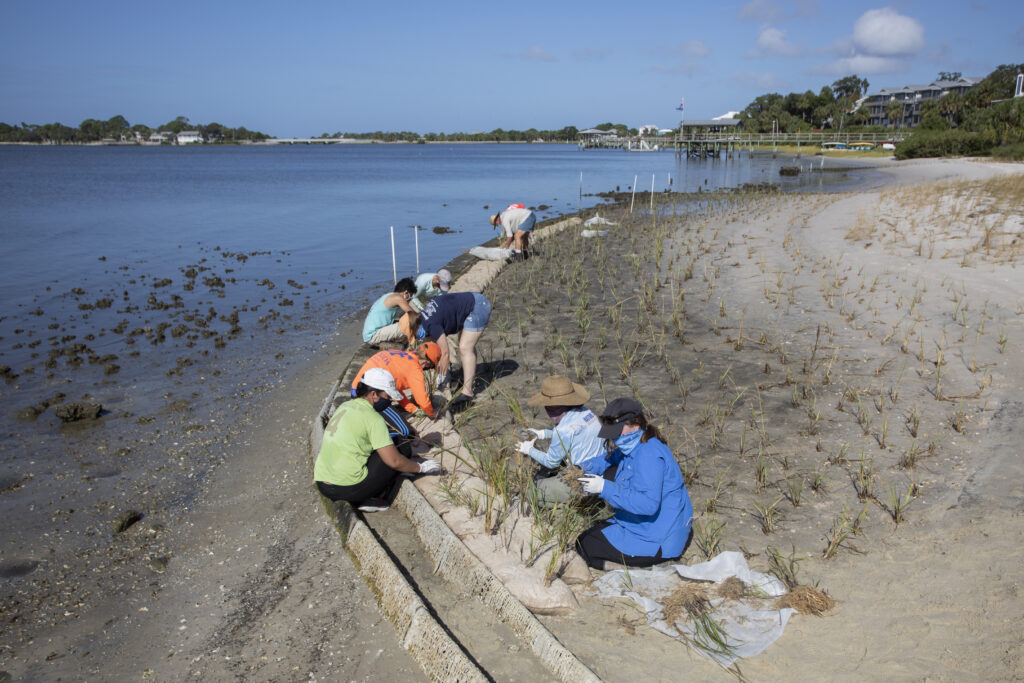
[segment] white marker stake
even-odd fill
[[[394,283],[397,284],[397,273],[395,253],[394,232],[393,226],[390,227],[391,243],[392,258],[393,268],[393,273]]]
[[[578,210],[581,210],[582,199],[583,179],[583,174],[581,170],[580,174],[579,195]]]
[[[630,209],[630,214],[632,214],[634,205],[636,186],[638,176],[635,175],[633,184],[632,189]]]
[[[652,184],[651,189],[650,208],[653,215],[653,203],[655,184],[655,174],[652,173]]]
[[[418,233],[420,229],[420,226],[417,225],[413,226],[414,230],[415,241],[416,263],[416,269],[417,275],[420,271],[420,265],[418,243]]]

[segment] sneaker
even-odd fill
[[[388,502],[381,498],[370,498],[358,505],[357,509],[362,512],[376,512],[388,510],[390,506]]]

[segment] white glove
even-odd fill
[[[440,462],[433,459],[424,459],[419,464],[419,472],[422,474],[426,474],[439,472],[441,468]]]
[[[545,430],[530,428],[526,429],[531,435],[537,439],[550,439],[552,435],[551,430]]]
[[[576,478],[578,481],[582,482],[584,491],[588,494],[600,494],[603,490],[605,482],[604,478],[598,475],[591,474]]]
[[[535,442],[535,438],[534,440],[530,440],[519,442],[517,447],[519,452],[524,455],[528,455]]]
[[[446,388],[448,384],[449,380],[449,376],[447,373],[443,375],[438,375],[436,385],[437,390],[442,390]]]

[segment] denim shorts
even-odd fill
[[[467,331],[483,331],[488,324],[491,311],[491,305],[488,299],[484,295],[477,293],[473,293],[474,301],[474,306],[468,317],[464,321],[463,329]]]

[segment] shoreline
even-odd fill
[[[143,643],[161,642],[173,656],[152,669],[177,679],[195,668],[207,674],[238,675],[239,667],[263,657],[272,633],[279,643],[276,651],[287,659],[314,652],[336,640],[344,620],[332,621],[331,611],[338,605],[329,586],[319,584],[323,571],[334,571],[348,590],[360,591],[343,551],[328,552],[325,546],[334,542],[331,529],[324,529],[303,457],[292,453],[303,426],[316,411],[333,368],[343,367],[352,348],[358,345],[357,320],[325,338],[286,385],[280,385],[265,394],[250,426],[263,422],[258,440],[242,432],[226,446],[227,454],[196,497],[183,511],[181,528],[171,528],[165,546],[171,550],[171,563],[156,573],[141,560],[134,571],[159,585],[151,598],[131,603],[147,612],[125,613],[122,605],[112,606],[116,623],[103,627],[104,614],[97,613],[50,633],[52,652],[78,653],[79,657],[56,657],[52,663],[43,663],[44,647],[27,646],[38,653],[33,664],[16,658],[0,665],[6,671],[52,677],[57,670],[72,678],[85,667],[80,655],[88,648],[94,667],[99,648],[106,659],[95,671],[117,671],[115,665],[138,667],[138,651]],[[318,675],[334,675],[352,678],[378,675],[397,661],[393,674],[417,676],[418,668],[406,669],[389,623],[364,612],[368,603],[374,613],[372,598],[364,591],[347,617],[365,619],[376,639],[351,643],[388,643],[384,660],[369,654],[359,661],[326,665],[318,655],[311,660],[323,667]],[[312,609],[320,627],[331,631],[318,642],[313,627],[289,647],[279,644],[291,638],[291,611]],[[235,638],[221,639],[235,661],[219,660],[208,653],[207,640],[215,643],[226,628]],[[926,168],[914,182],[951,177],[953,169],[925,164]],[[266,664],[263,673],[290,678],[292,669]],[[282,557],[291,558],[298,570],[282,580]],[[247,593],[255,590],[265,602],[246,607]],[[281,445],[288,454],[283,471],[278,468]],[[288,586],[288,596],[275,596],[274,587]],[[201,656],[198,663],[185,660],[185,653]],[[289,600],[299,591],[305,597],[298,604]],[[250,485],[255,497],[238,489]],[[288,481],[274,480],[286,471]],[[133,533],[149,533],[140,525]],[[307,599],[318,607],[305,608]],[[309,525],[311,513],[318,523]],[[263,544],[261,536],[274,541]]]

